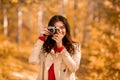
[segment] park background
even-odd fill
[[[0,0],[0,80],[35,80],[36,77],[39,69],[39,65],[32,65],[28,63],[28,58],[32,49],[33,45],[38,38],[40,29],[45,26],[47,26],[47,24],[49,20],[53,15],[58,14],[65,16],[68,20],[70,24],[71,28],[71,32],[72,38],[75,41],[79,42],[81,46],[82,56],[79,70],[76,73],[78,80],[120,80],[120,0]]]

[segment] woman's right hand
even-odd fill
[[[50,33],[46,27],[42,29],[41,28],[40,35],[40,36],[44,36],[46,40],[47,38],[50,34]]]

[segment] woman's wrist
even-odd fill
[[[63,46],[62,43],[63,42],[58,42],[57,45],[57,47],[59,47]]]
[[[40,34],[39,38],[41,41],[45,41],[46,40],[45,36],[41,35]]]

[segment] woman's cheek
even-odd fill
[[[65,35],[65,32],[63,30],[62,34]]]

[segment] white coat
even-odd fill
[[[80,62],[81,56],[81,52],[79,44],[74,43],[73,45],[75,46],[75,53],[72,55],[71,56],[65,48],[59,53],[54,53],[54,50],[50,50],[52,51],[48,54],[42,52],[42,49],[41,49],[44,42],[40,40],[37,40],[32,50],[32,54],[31,52],[29,59],[29,63],[38,64],[40,64],[40,70],[38,74],[37,80],[48,80],[48,71],[51,65],[54,63],[54,71],[56,80],[76,80],[75,72],[78,70]]]

